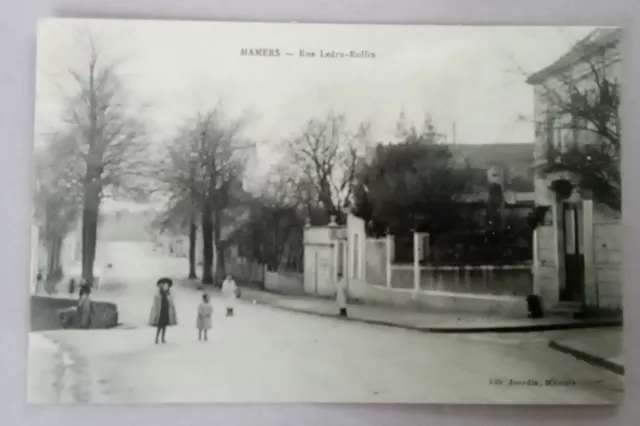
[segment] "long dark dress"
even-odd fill
[[[160,292],[161,299],[160,310],[159,314],[158,323],[158,327],[162,328],[163,327],[167,327],[169,324],[169,301],[166,292]]]

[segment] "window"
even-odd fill
[[[554,116],[549,112],[547,112],[546,121],[546,139],[547,149],[552,149],[555,145],[554,140],[555,136],[554,131]]]
[[[601,136],[594,123],[589,121],[587,122],[585,121],[586,126],[585,126],[587,130],[585,132],[585,143],[588,144],[597,144],[601,142]]]
[[[587,122],[584,118],[580,117],[574,117],[573,132],[573,142],[577,145],[583,145],[588,143],[586,134]]]
[[[575,120],[572,115],[566,113],[561,115],[554,115],[548,114],[547,117],[546,141],[548,149],[556,149],[562,152],[566,152],[570,147],[574,143],[578,140],[577,138]]]
[[[577,140],[575,136],[576,118],[571,114],[564,114],[559,121],[560,133],[560,137],[557,143],[558,149],[565,153]]]

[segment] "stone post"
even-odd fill
[[[392,257],[392,250],[393,236],[387,233],[386,238],[386,269],[385,267],[386,275],[386,287],[390,288],[392,279],[391,261]]]
[[[413,287],[414,293],[418,294],[417,293],[420,289],[420,233],[413,231],[413,273],[414,271],[413,278],[414,278]]]

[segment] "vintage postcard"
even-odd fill
[[[616,404],[623,397],[622,314],[623,287],[620,149],[621,29],[612,27],[360,25],[64,19],[47,19],[39,23],[36,82],[34,189],[28,401],[32,403],[259,403],[285,402],[520,404]]]

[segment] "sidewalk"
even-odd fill
[[[307,297],[284,296],[262,291],[243,289],[242,299],[271,306],[275,308],[296,312],[335,318],[341,320],[354,321],[384,326],[401,328],[434,333],[466,333],[489,332],[524,332],[620,326],[620,320],[602,319],[578,319],[559,317],[550,317],[538,319],[522,318],[489,317],[463,313],[456,313],[437,311],[428,312],[386,307],[361,305],[355,304],[348,307],[349,317],[345,318],[336,316],[336,307],[334,302],[330,300]]]
[[[30,332],[29,336],[27,402],[31,404],[64,402],[69,400],[69,377],[65,374],[69,361],[68,357],[61,351],[60,347],[47,338],[41,333]]]
[[[622,345],[623,337],[621,328],[615,328],[604,330],[591,330],[587,333],[582,333],[566,338],[550,341],[549,346],[561,352],[566,353],[588,363],[599,366],[620,375],[624,375],[625,370],[622,355]]]

